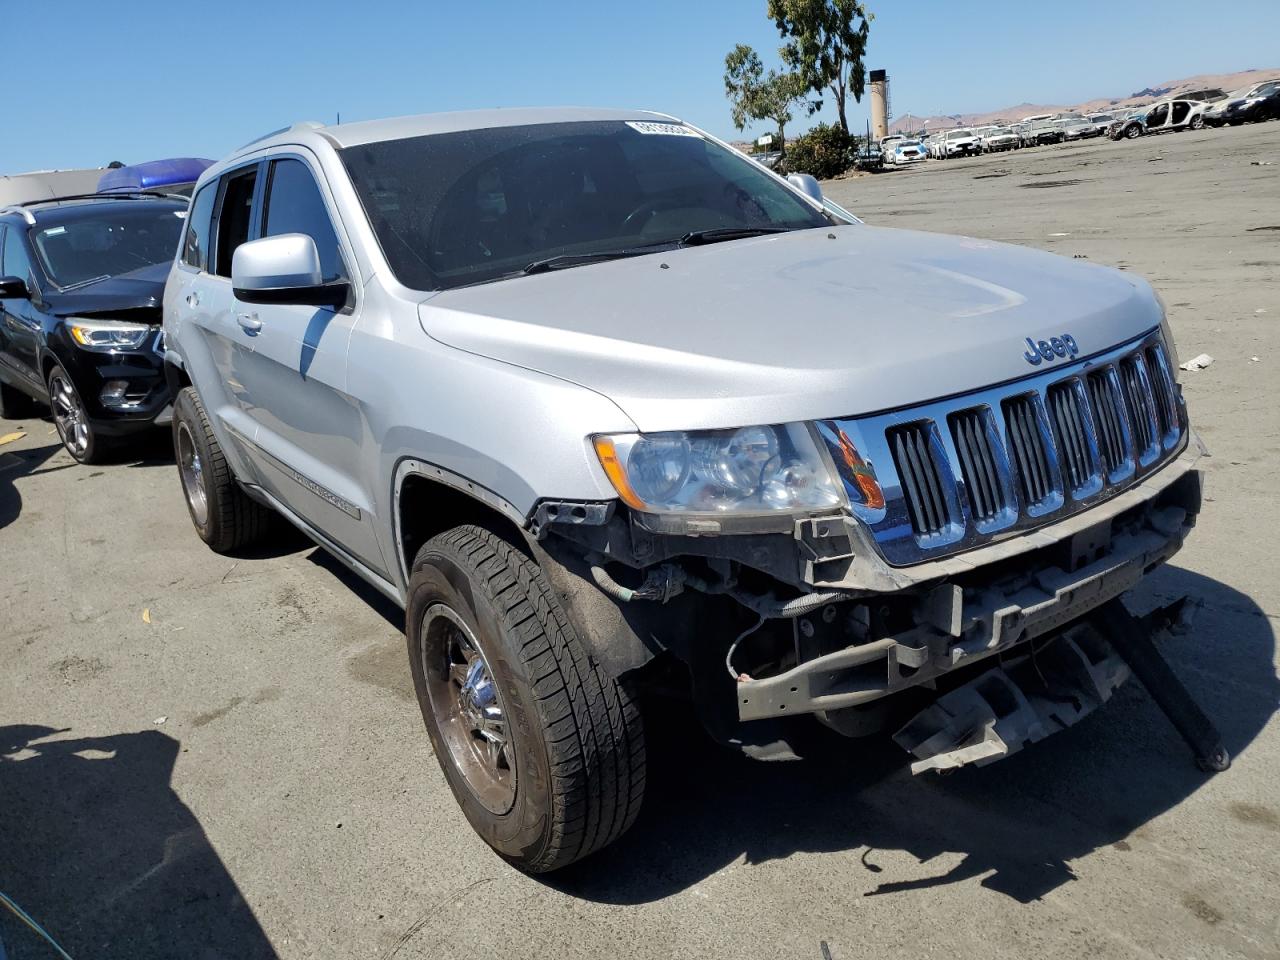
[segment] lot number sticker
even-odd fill
[[[626,121],[627,125],[641,134],[657,135],[684,136],[701,138],[697,132],[681,124],[671,123],[640,121]]]

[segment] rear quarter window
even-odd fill
[[[213,207],[217,192],[217,181],[213,181],[202,188],[196,195],[191,205],[186,224],[180,258],[184,264],[203,271],[207,268],[209,234]]]

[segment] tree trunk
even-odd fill
[[[832,89],[836,101],[839,123],[843,132],[847,137],[850,133],[846,116],[846,91],[843,84],[837,85],[833,84]]]

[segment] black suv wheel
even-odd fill
[[[612,842],[631,826],[640,808],[645,784],[645,747],[639,710],[626,691],[590,659],[536,564],[496,534],[475,526],[460,526],[429,540],[419,551],[410,577],[406,630],[413,680],[428,732],[445,777],[471,825],[499,854],[522,869],[537,873],[558,869]]]
[[[80,463],[91,464],[99,462],[106,450],[107,443],[95,433],[78,392],[71,378],[60,365],[56,364],[48,372],[47,383],[51,409],[58,434],[67,452]]]

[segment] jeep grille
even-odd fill
[[[845,432],[875,471],[885,495],[885,508],[874,511],[855,506],[889,563],[904,565],[953,553],[1069,516],[1104,500],[1156,470],[1175,455],[1186,440],[1185,409],[1158,331],[1130,345],[990,390],[886,414],[819,423],[819,430],[837,454],[839,431]]]

